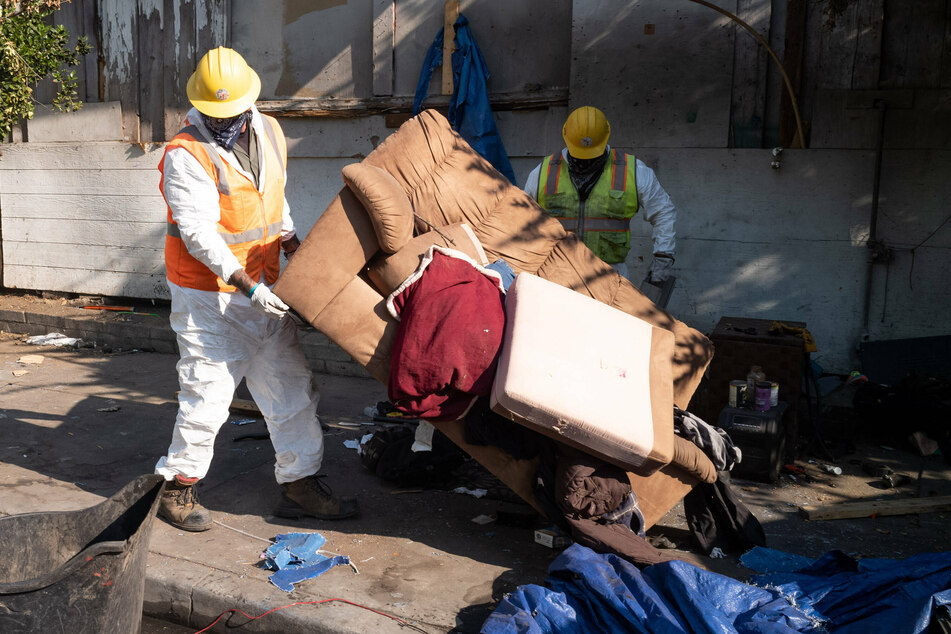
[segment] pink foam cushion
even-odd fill
[[[492,391],[493,408],[538,431],[579,448],[635,473],[646,475],[667,464],[673,456],[673,385],[671,363],[674,341],[673,334],[581,294],[531,274],[519,273],[506,297],[506,328],[497,372]]]

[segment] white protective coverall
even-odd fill
[[[653,170],[637,158],[635,174],[638,200],[638,216],[641,216],[652,225],[653,253],[668,253],[673,255],[675,251],[675,226],[677,211],[669,196],[660,184]],[[524,191],[537,200],[539,175],[542,164],[540,163],[532,171],[527,178]],[[626,262],[611,264],[623,277],[630,279]],[[568,149],[564,148],[562,152],[563,159],[567,161]],[[610,144],[605,149],[610,153]]]
[[[275,474],[278,483],[292,482],[318,472],[323,454],[322,430],[315,414],[320,394],[313,384],[311,371],[298,343],[296,326],[289,316],[275,321],[254,309],[245,293],[195,290],[169,282],[172,303],[170,319],[181,352],[177,368],[180,384],[179,409],[168,454],[157,462],[155,472],[171,480],[176,474],[189,478],[206,476],[212,459],[214,442],[219,428],[226,422],[236,387],[243,378],[264,417],[276,455]],[[173,147],[165,157],[164,194],[189,253],[226,281],[242,266],[217,232],[216,224],[220,217],[218,188],[199,163],[186,149]],[[266,155],[261,146],[268,139],[261,116],[253,105],[251,125],[255,132],[261,159],[259,183],[266,183],[264,170],[280,168],[263,160]],[[293,237],[295,230],[285,198],[283,213],[282,239]],[[212,137],[194,108],[187,115],[186,125],[194,123],[213,145]],[[234,154],[216,145],[219,155],[247,177],[252,176],[241,168]]]

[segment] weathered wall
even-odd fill
[[[491,0],[463,0],[461,4],[491,71],[489,84],[499,128],[520,185],[542,155],[561,148],[561,126],[570,108],[590,102],[607,111],[612,123],[612,144],[635,153],[653,167],[679,209],[677,285],[669,308],[688,323],[708,331],[722,315],[735,315],[807,321],[819,344],[818,362],[828,369],[847,372],[856,363],[853,351],[862,335],[875,150],[880,129],[885,131],[878,234],[891,250],[892,260],[873,269],[868,334],[875,339],[944,334],[951,330],[944,273],[951,263],[951,223],[945,224],[951,144],[950,0],[856,0],[827,28],[826,4],[799,0],[718,0],[718,5],[741,16],[775,49],[797,92],[809,150],[784,150],[780,170],[770,168],[772,145],[795,146],[795,122],[778,68],[752,36],[721,15],[687,0],[639,0],[620,4],[597,0],[534,0],[503,5]],[[76,145],[87,126],[68,118],[36,120],[15,138],[34,142],[3,146],[0,171],[5,284],[10,287],[152,297],[163,297],[161,246],[165,212],[157,188],[159,147],[117,142],[165,139],[176,130],[184,105],[184,83],[201,51],[223,42],[241,50],[263,78],[261,107],[279,115],[289,140],[289,199],[300,231],[306,233],[341,186],[340,167],[363,158],[405,118],[423,59],[443,21],[443,3],[430,0],[287,0],[265,3],[242,0],[73,0],[64,14],[73,33],[84,32],[101,51],[102,74],[94,53],[83,63],[80,92],[89,101],[120,102],[123,110],[102,106],[107,125],[88,126],[103,143]],[[629,261],[635,282],[643,277],[649,258],[649,224],[634,220],[635,244]],[[437,70],[426,103],[446,108]]]

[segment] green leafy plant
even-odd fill
[[[71,111],[79,109],[82,104],[78,99],[76,72],[70,68],[79,65],[80,56],[89,52],[90,48],[85,37],[81,37],[74,48],[69,47],[69,34],[63,26],[52,26],[48,18],[60,7],[62,0],[0,0],[0,139],[6,137],[15,123],[22,118],[32,118],[36,101],[33,96],[33,87],[40,81],[48,77],[58,89],[52,106],[59,111]]]

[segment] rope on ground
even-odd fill
[[[342,602],[374,613],[398,622],[401,626],[410,628],[423,634],[428,634],[425,630],[400,618],[366,606],[358,604],[342,598],[333,598],[329,599],[301,602],[297,602],[271,609],[257,616],[251,616],[239,609],[234,608],[226,610],[220,614],[213,622],[204,628],[196,632],[196,634],[201,634],[209,630],[228,613],[234,614],[238,613],[244,616],[250,620],[257,620],[273,612],[300,605],[320,604],[332,602]],[[245,624],[233,626],[227,623],[227,627],[240,627]]]
[[[241,534],[264,542],[269,544],[273,544],[275,542],[273,540],[264,538],[257,536],[236,528],[227,525],[217,520],[213,520],[213,524],[214,523],[225,528]]]

